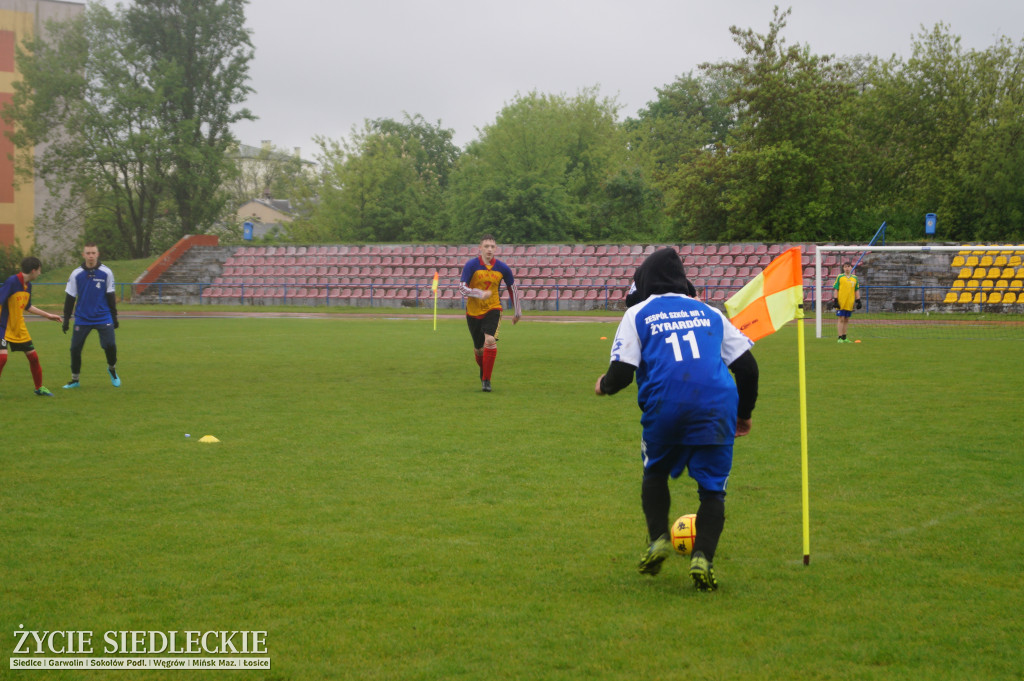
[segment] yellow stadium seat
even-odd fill
[[[1007,255],[999,255],[994,258],[994,266],[999,267],[1005,267],[1008,263],[1008,259]]]
[[[972,294],[966,291],[961,293],[959,297],[959,303],[968,303],[972,302]]]
[[[974,293],[973,302],[976,303],[981,303],[985,302],[986,293]]]
[[[959,268],[964,266],[966,261],[965,257],[961,255],[957,255],[952,259],[951,267],[955,268]]]
[[[979,265],[982,267],[991,267],[993,263],[993,257],[989,255],[983,255],[980,259]]]
[[[1015,279],[1009,282],[1009,288],[1012,290],[1018,290],[1024,288],[1024,280],[1019,279]]]
[[[1002,292],[996,291],[989,294],[987,301],[989,303],[1002,303]]]
[[[972,290],[977,290],[980,286],[980,281],[973,279],[966,281],[965,289]]]
[[[1012,292],[1005,293],[1003,297],[1003,304],[1013,304],[1017,302],[1017,293],[1010,291]]]
[[[970,279],[973,273],[972,268],[968,267],[961,268],[958,279]]]
[[[996,281],[995,286],[995,290],[1006,291],[1009,287],[1009,281],[1001,279]]]
[[[1008,259],[1008,266],[1013,267],[1020,267],[1022,264],[1022,255],[1011,255]]]
[[[983,279],[987,277],[988,271],[988,267],[978,267],[974,269],[973,278],[979,279]]]
[[[1024,279],[1024,267],[1021,267],[1016,270],[1015,278],[1020,279]]]
[[[1002,270],[996,267],[991,267],[993,268],[989,268],[987,273],[986,278],[991,279],[1000,279]]]
[[[964,287],[965,281],[961,279],[958,279],[953,281],[952,288],[955,289],[963,289]]]
[[[979,259],[976,255],[971,255],[966,258],[966,263],[965,263],[967,267],[975,267],[979,265]]]
[[[1000,279],[1013,279],[1015,275],[1015,269],[1011,267],[1004,267],[1000,275]]]
[[[956,303],[958,299],[957,293],[951,291],[947,293],[943,302],[946,303]]]
[[[983,280],[980,285],[980,288],[984,290],[993,289],[994,287],[994,282],[991,280]]]

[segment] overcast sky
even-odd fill
[[[238,124],[234,131],[242,143],[256,146],[266,139],[284,150],[300,147],[306,159],[315,155],[314,134],[341,140],[366,119],[385,118],[402,119],[404,111],[455,131],[455,142],[463,147],[519,93],[537,92],[573,95],[583,88],[598,86],[601,96],[618,98],[621,119],[633,115],[656,97],[656,91],[703,63],[737,59],[742,55],[728,30],[731,25],[766,33],[774,3],[751,0],[418,0],[251,0],[246,11],[255,51],[250,84],[256,91],[246,103],[260,120]],[[788,44],[807,44],[815,54],[909,56],[913,37],[941,21],[962,38],[965,48],[986,49],[1004,34],[1018,44],[1024,40],[1024,0],[794,0],[779,6],[794,8],[782,36]]]

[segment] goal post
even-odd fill
[[[909,245],[887,246],[855,245],[818,245],[814,254],[814,287],[812,295],[815,309],[815,336],[821,338],[832,283],[841,271],[840,261],[845,260],[856,266],[855,275],[867,269],[871,274],[859,277],[864,308],[853,318],[870,319],[894,328],[903,322],[970,319],[976,323],[981,315],[993,322],[1024,324],[1024,245]]]

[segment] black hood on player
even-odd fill
[[[656,251],[646,258],[634,274],[634,289],[630,292],[626,299],[626,305],[629,307],[645,300],[652,295],[668,293],[679,293],[696,298],[696,291],[693,285],[686,277],[682,261],[674,248],[665,248]]]

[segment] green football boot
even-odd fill
[[[638,571],[642,574],[656,576],[660,571],[663,562],[672,554],[673,550],[672,545],[669,539],[668,535],[662,535],[648,546],[647,550],[642,557],[638,566]]]

